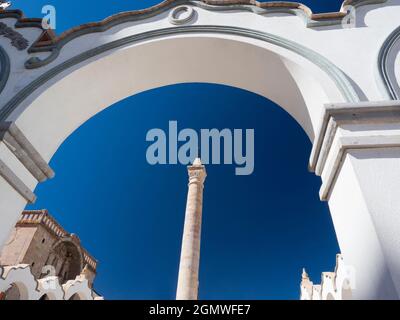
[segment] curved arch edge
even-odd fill
[[[180,26],[150,31],[126,37],[97,47],[77,55],[51,69],[32,82],[15,95],[0,111],[0,120],[5,120],[18,106],[23,101],[33,92],[48,81],[64,71],[82,62],[112,49],[150,39],[179,34],[198,33],[214,33],[243,36],[258,40],[264,41],[291,51],[305,58],[315,64],[329,76],[335,84],[346,102],[359,102],[360,98],[353,86],[345,74],[336,66],[327,59],[314,51],[299,44],[281,37],[263,32],[236,27],[208,26]]]

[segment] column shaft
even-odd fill
[[[202,214],[203,188],[203,184],[205,176],[205,171],[203,166],[196,167],[192,165],[189,169],[189,183],[186,210],[181,252],[177,291],[176,300],[196,300],[198,296],[200,249]]]

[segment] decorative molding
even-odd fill
[[[349,17],[348,7],[352,6],[356,8],[366,5],[384,3],[388,0],[349,0],[343,1],[339,11],[326,13],[313,13],[309,7],[303,4],[295,2],[274,1],[268,2],[260,2],[253,0],[206,0],[202,1],[208,6],[200,5],[198,6],[208,10],[233,11],[248,11],[256,14],[263,15],[278,13],[284,13],[299,16],[304,22],[306,27],[310,28],[340,25],[345,19]]]
[[[114,41],[81,53],[54,67],[40,76],[20,91],[7,103],[0,109],[0,119],[5,120],[19,104],[33,92],[48,81],[67,69],[84,61],[116,48],[146,40],[178,34],[193,33],[211,33],[235,35],[251,38],[267,42],[289,50],[304,57],[327,73],[327,74],[334,82],[346,101],[351,102],[357,102],[361,100],[346,75],[337,67],[326,58],[314,51],[291,41],[278,36],[262,32],[235,27],[213,26],[180,26],[178,27],[168,28],[145,32],[120,39]],[[47,63],[40,60],[42,65]],[[55,59],[55,57],[49,59]]]
[[[395,88],[396,83],[399,86],[397,78],[393,79],[392,78],[389,71],[391,69],[389,66],[389,56],[393,49],[400,39],[400,27],[398,27],[386,38],[380,50],[378,57],[378,69],[380,77],[383,81],[385,92],[388,98],[394,100],[400,100],[400,95]]]
[[[17,50],[21,51],[27,49],[29,45],[29,41],[26,39],[19,33],[12,28],[8,27],[5,23],[1,22],[0,23],[0,35],[2,35],[10,40],[11,40],[11,45],[15,47]]]
[[[198,184],[203,185],[207,176],[205,166],[200,163],[201,164],[191,165],[187,167],[189,180],[189,185],[192,184]]]
[[[0,139],[34,177],[37,181],[42,182],[49,178],[53,178],[55,174],[53,170],[49,166],[39,153],[24,135],[13,122],[0,122]]]
[[[0,94],[1,94],[7,83],[10,73],[10,60],[8,55],[4,49],[0,46]]]

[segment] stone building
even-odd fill
[[[90,289],[93,289],[93,282],[96,275],[97,262],[82,246],[78,237],[74,234],[69,233],[49,214],[47,210],[35,210],[31,211],[24,211],[18,221],[0,255],[0,266],[17,266],[24,265],[29,266],[30,271],[35,279],[42,279],[48,277],[57,277],[58,281],[61,286],[82,276],[86,279]],[[3,295],[3,299],[19,299],[21,294],[17,284],[12,284]]]

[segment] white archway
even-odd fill
[[[360,1],[357,10],[360,14],[373,10],[363,21],[370,27],[359,30],[356,24],[352,30],[340,28],[341,19],[346,18],[345,6],[353,1],[345,1],[342,11],[331,15],[313,15],[307,8],[297,5],[284,6],[255,3],[251,6],[209,6],[210,1],[168,1],[141,12],[119,14],[99,23],[82,26],[56,37],[39,26],[26,25],[17,12],[0,13],[0,17],[12,31],[15,42],[0,38],[0,93],[3,101],[0,106],[1,131],[0,154],[0,205],[1,215],[0,244],[4,243],[10,229],[27,202],[35,200],[34,189],[37,183],[55,175],[47,164],[62,142],[85,121],[114,103],[139,92],[175,83],[200,82],[223,84],[244,89],[265,96],[282,107],[298,121],[314,144],[310,160],[310,169],[322,177],[321,199],[328,200],[340,246],[347,263],[354,266],[357,271],[358,286],[354,294],[357,298],[398,298],[400,291],[400,249],[395,246],[400,218],[396,211],[400,204],[395,192],[400,186],[399,102],[393,92],[399,69],[395,62],[389,77],[385,77],[385,70],[392,64],[385,64],[385,45],[378,57],[374,56],[384,37],[390,39],[387,50],[393,50],[393,33],[398,27],[399,1],[393,0],[374,7],[362,5],[372,1]],[[176,11],[183,2],[186,6],[190,17],[178,18]],[[372,64],[386,66],[373,72],[363,66]],[[275,9],[280,10],[277,19],[267,18],[276,15]],[[373,32],[378,24],[381,32]],[[306,27],[299,17],[306,18]],[[362,58],[356,53],[365,52]],[[225,10],[232,14],[220,14]]]

